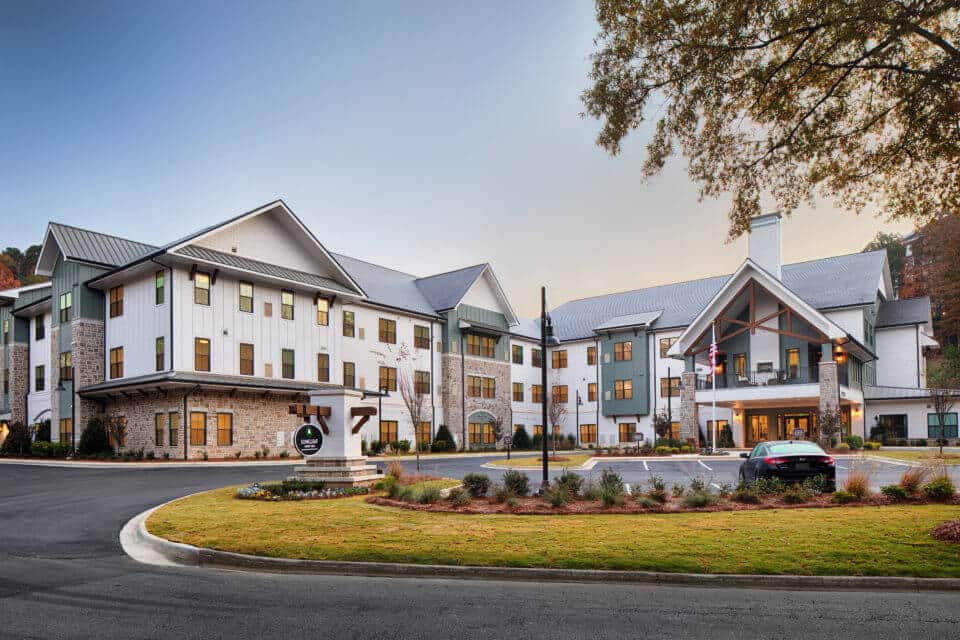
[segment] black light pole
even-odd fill
[[[545,287],[541,287],[541,371],[542,441],[542,490],[547,488],[549,484],[548,453],[548,440],[547,435],[549,426],[548,421],[547,398],[547,350],[548,346],[558,346],[559,340],[553,336],[552,322],[546,311],[546,298]]]

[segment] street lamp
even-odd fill
[[[542,480],[541,491],[545,490],[549,484],[548,455],[548,442],[547,435],[548,429],[547,390],[547,347],[555,347],[560,344],[559,340],[554,336],[552,322],[546,311],[546,299],[545,286],[541,286],[541,393],[542,425],[541,429],[542,441]]]

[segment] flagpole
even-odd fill
[[[716,321],[712,325],[711,365],[711,377],[713,390],[712,417],[712,447],[715,452],[717,448],[717,430],[716,407],[717,397],[716,374],[717,347],[716,340]]]

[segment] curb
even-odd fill
[[[154,511],[181,498],[177,498],[141,513],[126,523],[120,533],[120,543],[125,553],[138,562],[159,566],[185,566],[258,572],[369,577],[491,580],[529,582],[647,584],[674,586],[781,589],[788,590],[834,590],[911,592],[960,591],[960,579],[944,578],[712,574],[675,573],[625,570],[599,570],[411,564],[399,563],[308,560],[258,556],[222,551],[173,542],[149,533],[144,523]]]
[[[301,460],[292,458],[284,460],[248,461],[215,461],[145,462],[111,462],[56,460],[39,460],[23,458],[0,459],[0,464],[31,466],[41,466],[59,468],[104,469],[124,468],[128,469],[203,468],[230,468],[288,466],[301,463]]]

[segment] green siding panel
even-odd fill
[[[459,327],[459,321],[473,322],[493,327],[504,332],[508,331],[509,325],[504,315],[498,312],[462,304],[457,309],[446,312],[442,333],[443,337],[443,353],[459,352],[462,333]],[[503,334],[496,339],[495,359],[499,361],[507,361],[510,348],[509,335]]]
[[[650,410],[650,381],[649,370],[648,335],[644,331],[636,335],[631,331],[604,335],[600,343],[602,390],[601,394],[602,412],[604,416],[636,415],[647,415]],[[619,400],[615,399],[615,380],[631,379],[633,386],[633,398]],[[614,356],[614,343],[632,341],[632,359],[628,361],[615,361]]]
[[[60,255],[55,266],[51,284],[52,309],[55,317],[59,322],[59,301],[61,294],[70,291],[73,295],[72,318],[82,318],[104,320],[104,296],[102,292],[87,287],[82,283],[105,272],[105,269],[63,260]]]

